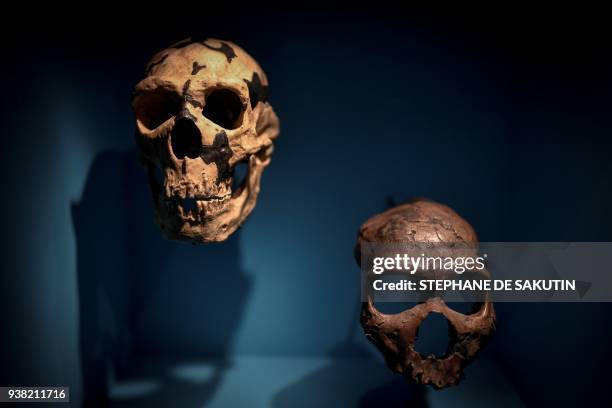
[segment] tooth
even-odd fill
[[[203,214],[204,209],[203,202],[201,201],[196,201],[197,208],[198,210],[198,214],[200,217],[200,221],[201,221]]]

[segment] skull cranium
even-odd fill
[[[199,41],[186,39],[156,54],[146,68],[146,76],[135,88],[132,102],[137,122],[136,139],[146,168],[155,206],[156,220],[166,237],[200,243],[225,240],[244,222],[256,204],[262,172],[270,162],[274,140],[279,134],[279,121],[267,99],[268,82],[266,75],[254,59],[233,43],[212,39]],[[248,171],[241,185],[232,189],[232,179],[236,166],[241,163],[248,165]]]
[[[488,295],[476,311],[467,315],[451,309],[440,297],[433,297],[397,314],[386,314],[377,310],[370,297],[362,304],[361,323],[367,338],[374,343],[384,356],[387,365],[391,370],[417,382],[439,388],[457,384],[462,377],[463,368],[474,358],[493,333],[495,326],[495,311]],[[426,200],[417,200],[388,210],[371,218],[361,226],[355,251],[356,258],[360,263],[361,249],[366,243],[421,243],[428,245],[461,243],[466,244],[477,244],[477,237],[472,227],[453,210],[441,204]],[[415,343],[420,325],[430,313],[440,313],[448,320],[450,341],[446,354],[439,358],[434,355],[424,356],[415,350]]]

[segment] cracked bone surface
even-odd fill
[[[231,42],[212,39],[187,39],[171,46],[155,55],[146,67],[145,78],[136,85],[131,102],[136,116],[136,140],[147,172],[156,215],[156,221],[167,238],[202,243],[224,241],[242,224],[254,208],[260,188],[260,182],[263,171],[270,162],[274,141],[279,135],[279,121],[267,99],[268,79],[258,63],[242,49]],[[245,179],[232,190],[232,180],[236,166],[242,163],[249,167]]]
[[[433,297],[397,314],[384,314],[376,308],[369,296],[367,301],[362,303],[360,320],[366,337],[375,345],[384,356],[387,366],[394,372],[403,374],[407,379],[439,389],[457,384],[463,378],[463,369],[485,345],[495,329],[495,314],[493,306],[488,297],[470,314],[464,314],[452,309],[440,297]],[[355,252],[356,260],[360,262],[362,244],[367,242],[376,243],[421,243],[430,245],[459,243],[471,245],[479,243],[476,234],[471,225],[447,206],[428,200],[420,199],[390,209],[367,220],[360,228]],[[421,325],[430,313],[438,313],[444,316],[447,321],[449,329],[449,345],[445,354],[441,358],[434,355],[424,356],[415,349],[415,342]]]

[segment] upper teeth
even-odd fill
[[[202,221],[205,217],[216,213],[224,208],[227,202],[229,202],[230,196],[228,195],[221,197],[208,197],[195,199],[195,207],[190,208],[189,211],[185,211],[184,202],[180,200],[172,200],[168,201],[168,206],[176,205],[179,215],[192,221]]]

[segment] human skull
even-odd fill
[[[376,309],[370,296],[362,303],[361,322],[366,337],[381,351],[389,368],[394,372],[403,374],[407,378],[422,384],[428,384],[438,389],[457,384],[463,376],[462,370],[476,355],[488,340],[495,328],[495,312],[488,296],[473,313],[467,315],[451,309],[440,297],[433,297],[397,314],[385,314]],[[467,244],[478,244],[477,236],[472,227],[454,211],[445,205],[421,199],[388,210],[371,218],[361,226],[355,251],[355,255],[359,264],[361,259],[361,247],[367,243],[421,243],[427,245],[462,243]],[[430,313],[440,313],[447,319],[449,327],[449,344],[446,354],[439,358],[434,355],[424,356],[415,350],[415,343],[420,325]]]
[[[241,48],[230,42],[213,39],[195,40],[187,39],[169,47],[155,55],[146,67],[145,78],[136,85],[132,101],[137,126],[136,138],[147,173],[153,197],[157,223],[166,237],[198,243],[224,241],[241,225],[254,208],[259,191],[262,172],[269,163],[273,149],[273,141],[279,134],[279,121],[267,99],[268,79],[258,63]],[[236,166],[241,163],[248,165],[248,172],[239,186],[232,190],[232,180]]]

